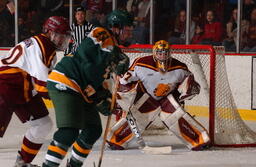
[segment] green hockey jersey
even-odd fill
[[[118,55],[122,52],[117,46],[116,40],[114,38],[107,30],[101,27],[97,27],[91,31],[87,38],[84,39],[78,48],[76,52],[72,55],[66,56],[62,58],[60,62],[56,65],[54,69],[49,76],[47,83],[47,89],[55,89],[65,91],[72,93],[76,93],[84,95],[88,97],[101,86],[106,77],[111,71],[111,67],[118,64]]]

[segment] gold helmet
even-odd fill
[[[170,48],[170,46],[168,42],[164,40],[161,40],[157,41],[153,47],[153,56],[156,62],[157,62],[157,66],[161,72],[165,72],[169,69],[167,69],[171,61]]]

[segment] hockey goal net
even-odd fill
[[[199,95],[186,102],[185,108],[187,112],[197,117],[197,113],[201,113],[198,115],[204,115],[209,117],[203,125],[208,129],[213,146],[232,147],[239,147],[256,146],[256,133],[251,130],[241,118],[235,104],[229,84],[226,70],[224,52],[225,54],[224,47],[215,47],[208,45],[171,45],[171,56],[187,64],[189,70],[193,72],[195,78],[201,86],[201,91]],[[142,56],[151,55],[152,53],[152,45],[134,45],[128,48],[123,48],[123,51],[131,58],[131,62],[135,59]],[[163,128],[162,123],[156,120],[152,125],[154,127]]]

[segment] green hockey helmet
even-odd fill
[[[124,10],[115,10],[111,12],[107,17],[107,24],[108,28],[114,27],[123,28],[125,26],[131,26],[133,25],[133,21],[134,19],[132,15],[126,11]]]

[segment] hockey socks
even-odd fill
[[[72,167],[74,166],[75,167],[80,167],[82,166],[84,161],[91,151],[92,147],[92,145],[87,144],[82,142],[82,141],[79,140],[77,141],[73,144],[72,153],[72,155],[70,159],[70,160],[69,164],[70,163]]]
[[[24,136],[23,141],[21,148],[21,151],[19,151],[19,155],[20,154],[22,158],[25,163],[29,163],[32,162],[32,161],[35,157],[39,151],[42,145],[43,144],[40,144],[34,143],[30,141],[25,137]]]
[[[63,144],[59,143],[56,141],[52,141],[50,145],[48,146],[48,150],[46,155],[45,158],[45,162],[43,163],[43,167],[57,167],[59,166],[61,162],[64,158],[67,153],[69,146],[67,146]]]
[[[45,157],[45,160],[42,166],[45,167],[58,167],[61,163],[67,153],[69,148],[74,142],[79,134],[79,130],[78,129],[70,128],[59,128],[54,134],[53,140],[48,147],[47,153]]]
[[[101,126],[96,125],[92,125],[94,126],[84,130],[82,130],[79,135],[79,129],[73,128],[59,128],[55,133],[52,141],[48,148],[47,155],[46,153],[44,164],[43,162],[43,167],[58,167],[61,163],[68,151],[69,148],[73,143],[71,157],[68,163],[70,166],[75,167],[80,167],[82,166],[84,161],[90,152],[92,147],[92,146],[100,136],[102,131],[101,130]]]
[[[101,126],[94,126],[81,131],[81,132],[78,138],[74,143],[72,149],[72,153],[69,164],[73,167],[80,167],[82,166],[84,161],[87,157],[91,151],[93,145],[100,136],[102,131],[101,130]]]

